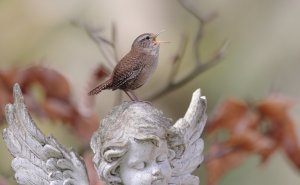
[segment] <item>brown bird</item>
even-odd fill
[[[131,48],[130,52],[124,56],[116,66],[108,79],[89,92],[89,95],[94,95],[99,93],[103,90],[108,89],[114,90],[119,89],[123,90],[129,97],[132,101],[139,101],[139,100],[133,91],[138,88],[145,84],[157,67],[158,62],[160,42],[161,43],[166,41],[158,41],[157,37],[162,31],[156,34],[150,33],[145,33],[137,37],[134,41]]]

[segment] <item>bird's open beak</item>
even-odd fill
[[[164,43],[169,43],[169,41],[161,41],[156,38],[161,34],[161,33],[167,31],[165,30],[161,30],[161,31],[156,34],[155,33],[154,40],[155,44]]]

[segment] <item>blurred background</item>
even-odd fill
[[[161,40],[166,40],[172,43],[161,45],[159,66],[153,77],[148,84],[137,90],[137,95],[142,99],[146,99],[164,87],[168,80],[168,74],[172,68],[172,61],[180,46],[183,35],[187,36],[188,40],[187,51],[184,56],[176,78],[180,79],[194,68],[193,47],[192,43],[198,28],[198,20],[181,6],[177,1],[171,0],[162,1],[158,0],[112,0],[108,1],[94,0],[70,0],[66,1],[50,0],[29,0],[25,1],[11,0],[1,0],[0,5],[0,70],[5,71],[13,69],[26,68],[36,65],[42,65],[60,72],[69,82],[71,94],[70,101],[75,105],[81,105],[80,101],[89,89],[88,83],[92,74],[99,65],[110,66],[101,53],[97,45],[80,25],[88,25],[99,28],[103,37],[111,39],[112,27],[114,23],[116,30],[116,44],[115,49],[119,59],[128,52],[134,39],[140,34],[146,32],[157,32],[163,29],[167,30],[159,36]],[[296,131],[300,134],[300,88],[299,84],[300,72],[300,24],[298,20],[300,13],[300,1],[296,0],[188,0],[186,1],[199,16],[205,16],[217,11],[217,16],[206,24],[199,49],[203,61],[208,61],[226,39],[230,41],[223,60],[218,64],[202,73],[194,79],[177,89],[153,101],[153,105],[160,109],[169,117],[175,120],[184,114],[194,90],[200,87],[202,92],[208,99],[208,115],[212,112],[218,103],[228,97],[250,101],[256,101],[262,99],[272,93],[279,93],[292,98],[295,102],[291,114],[296,123]],[[250,157],[241,165],[225,174],[218,184],[224,185],[231,184],[259,184],[263,185],[280,184],[300,184],[300,174],[280,152],[276,152],[265,165],[259,165],[259,158],[254,155]],[[33,116],[39,126],[47,134],[51,133],[67,146],[79,149],[87,143],[81,140],[70,128],[70,124],[65,124],[60,120],[48,120]],[[97,117],[101,118],[107,114],[115,104],[119,92],[105,91],[96,97],[95,101]],[[10,163],[11,158],[1,137],[0,142],[0,177],[10,184],[15,184]],[[205,168],[201,167],[197,172],[201,177],[201,184],[205,184]],[[1,130],[7,126],[4,120],[0,126]],[[128,100],[127,96],[122,94],[123,100]],[[5,108],[2,104],[1,111]]]

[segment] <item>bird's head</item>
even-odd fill
[[[152,52],[154,50],[158,50],[160,45],[160,43],[164,43],[167,41],[159,41],[157,38],[159,34],[163,32],[164,31],[160,31],[160,32],[155,34],[153,33],[146,33],[142,34],[135,39],[132,45],[132,49],[146,52]]]

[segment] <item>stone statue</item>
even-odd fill
[[[99,128],[94,134],[91,140],[91,147],[94,153],[93,161],[98,174],[107,185],[199,185],[199,177],[190,174],[200,165],[203,159],[203,141],[200,137],[206,122],[206,101],[205,97],[201,97],[200,88],[194,92],[189,108],[184,117],[180,119],[173,124],[171,120],[165,117],[162,112],[145,102],[125,102],[113,109],[102,121]],[[46,137],[37,127],[27,111],[19,85],[14,85],[14,104],[8,104],[6,107],[6,115],[8,124],[8,128],[4,129],[3,136],[10,153],[14,156],[12,163],[12,167],[16,173],[15,178],[19,184],[54,185],[62,184],[85,185],[89,184],[87,173],[83,160],[77,155],[75,151],[67,149],[51,136]]]

